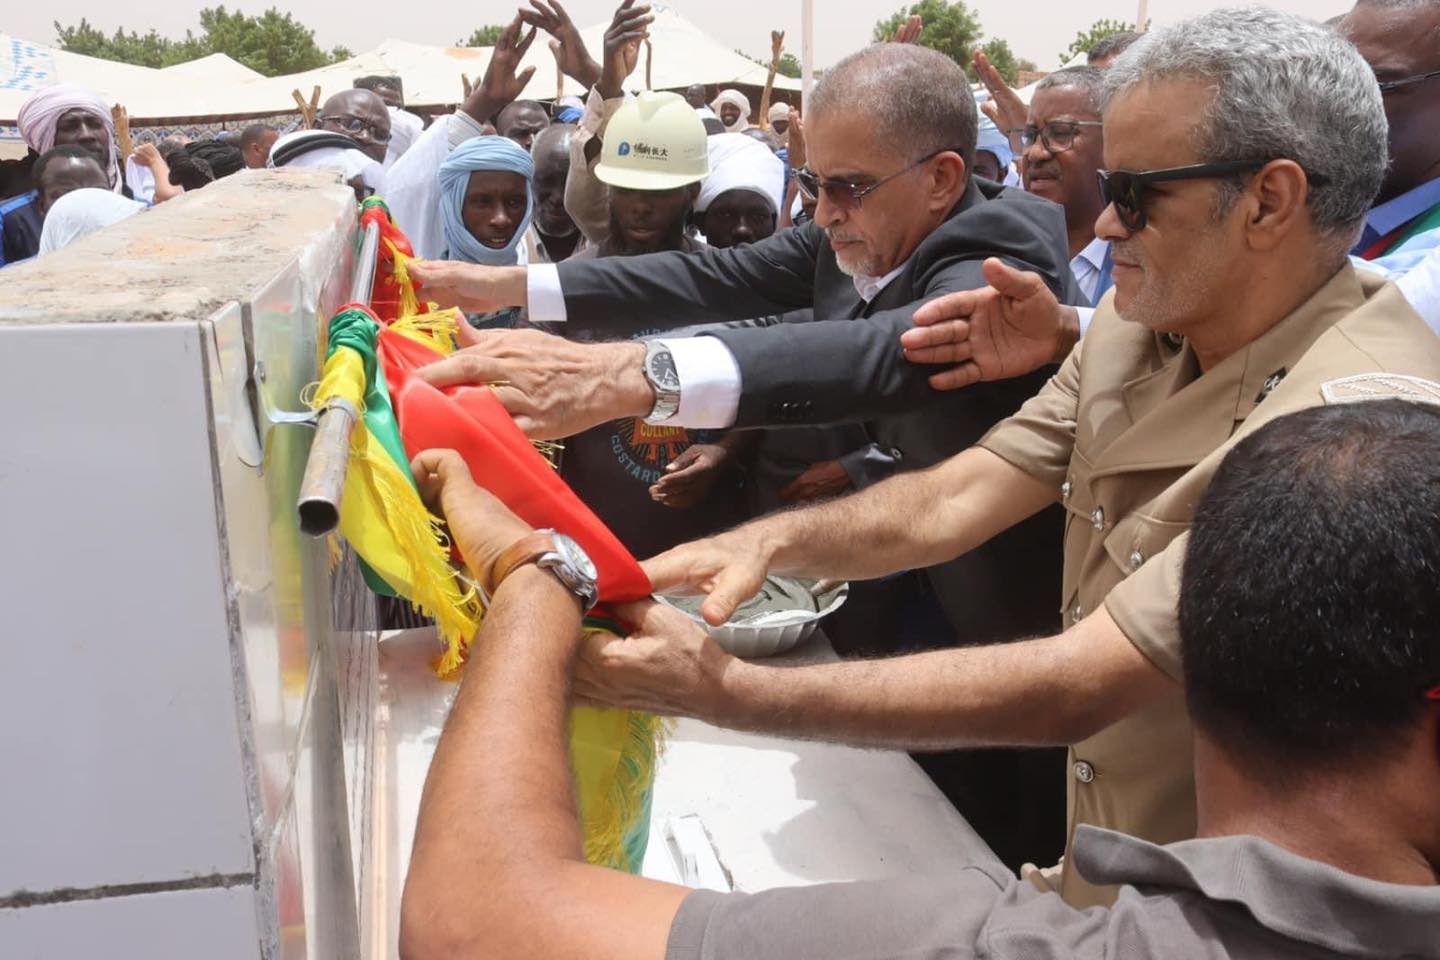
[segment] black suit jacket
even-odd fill
[[[733,352],[742,375],[742,392],[736,427],[864,421],[875,441],[900,450],[904,469],[926,468],[971,445],[1038,390],[1050,372],[937,393],[927,383],[935,368],[907,362],[898,343],[919,304],[944,294],[985,286],[980,264],[992,256],[1039,275],[1064,302],[1081,301],[1070,272],[1063,212],[1059,205],[984,181],[973,181],[946,221],[921,242],[901,271],[870,304],[861,300],[850,277],[841,272],[823,232],[811,223],[745,247],[562,264],[558,267],[569,319],[602,330],[608,315],[660,329],[739,319],[814,307],[814,322],[711,330]],[[1006,532],[970,554],[927,571],[951,623],[963,642],[982,642],[1054,630],[1059,624],[1061,518],[1058,506]]]

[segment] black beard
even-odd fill
[[[610,221],[610,235],[609,239],[610,255],[621,256],[633,256],[656,252],[669,251],[682,249],[684,237],[685,217],[680,217],[662,233],[657,241],[651,246],[642,247],[628,243],[618,220],[612,210]]]

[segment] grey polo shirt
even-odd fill
[[[696,891],[684,901],[671,930],[666,960],[945,960],[975,957],[1038,960],[1080,957],[1183,959],[1374,957],[1440,960],[1440,887],[1412,887],[1365,880],[1249,836],[1191,840],[1162,847],[1113,832],[1080,825],[1072,851],[1076,866],[1091,883],[1125,885],[1113,907],[1078,910],[997,868],[967,867],[946,878],[911,877],[882,881],[775,890],[753,895]]]

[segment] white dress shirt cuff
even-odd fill
[[[680,385],[680,400],[678,412],[674,416],[663,421],[663,425],[699,429],[722,429],[730,427],[736,420],[741,392],[741,373],[734,356],[722,341],[715,337],[702,336],[658,340],[671,351]]]
[[[567,321],[567,310],[556,264],[534,263],[527,267],[527,307],[529,321],[536,323],[558,323]]]
[[[1077,306],[1075,309],[1077,313],[1078,324],[1081,338],[1083,338],[1093,317],[1095,312],[1095,308],[1089,307]]]

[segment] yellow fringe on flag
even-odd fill
[[[449,562],[448,542],[440,521],[431,515],[407,476],[357,417],[351,440],[350,454],[341,506],[340,531],[376,573],[426,615],[435,619],[448,650],[438,669],[448,674],[459,669],[463,646],[475,635],[483,612],[474,590],[462,591]],[[313,409],[322,409],[333,400],[344,400],[363,413],[362,399],[366,386],[363,358],[356,351],[340,347],[328,358],[320,381],[309,401]]]

